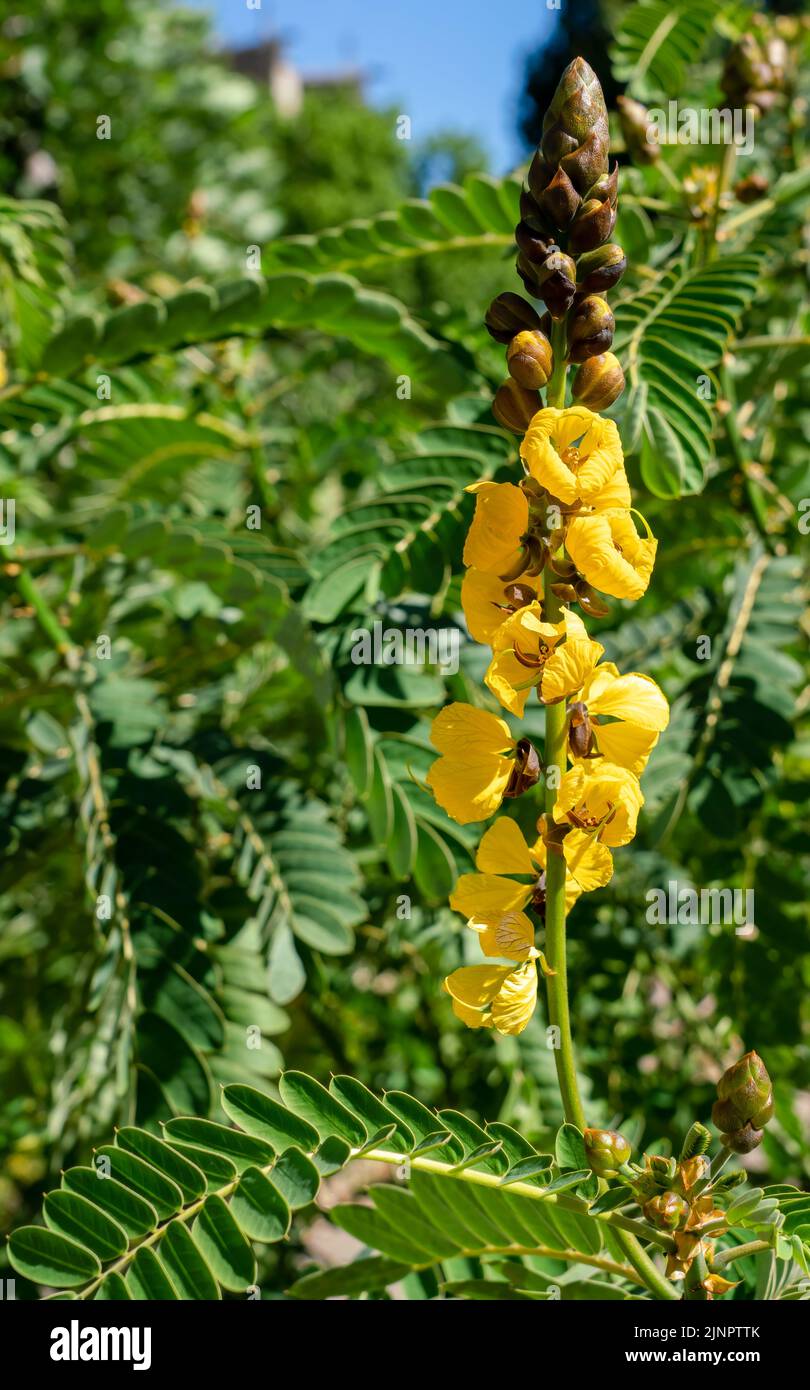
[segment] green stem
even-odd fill
[[[551,343],[553,355],[553,369],[546,388],[546,402],[548,407],[564,408],[565,400],[565,387],[567,367],[566,356],[567,348],[565,319],[552,323],[551,338]]]
[[[719,171],[716,196],[709,225],[707,242],[705,248],[705,259],[710,262],[716,254],[717,248],[719,223],[722,210],[723,200],[733,178],[736,162],[736,146],[731,142],[725,146]]]
[[[762,1253],[773,1248],[767,1240],[755,1240],[724,1251],[714,1257],[713,1270],[719,1270],[738,1259]]]
[[[680,1293],[658,1268],[640,1244],[636,1237],[624,1231],[614,1229],[614,1237],[632,1266],[640,1276],[649,1290],[658,1300],[680,1301]]]

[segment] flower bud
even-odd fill
[[[539,263],[543,261],[555,244],[546,233],[535,229],[528,221],[522,220],[515,229],[515,240],[519,250],[527,260],[533,263]]]
[[[689,1158],[681,1161],[678,1165],[674,1186],[676,1191],[687,1199],[691,1190],[696,1184],[701,1183],[710,1175],[711,1169],[710,1161],[703,1154],[697,1154]]]
[[[556,227],[562,229],[567,227],[579,209],[582,199],[562,166],[560,166],[542,193],[539,202],[543,210]]]
[[[551,375],[553,363],[551,344],[544,334],[538,330],[519,332],[511,341],[507,349],[507,363],[510,374],[519,385],[529,391],[533,391],[545,385]]]
[[[498,389],[493,400],[492,411],[497,421],[505,428],[519,435],[524,435],[533,416],[540,408],[540,400],[536,392],[524,388],[511,376]]]
[[[542,154],[548,164],[555,165],[568,155],[579,149],[593,132],[604,142],[606,155],[608,132],[607,112],[601,87],[596,74],[584,59],[577,57],[564,70],[543,121]]]
[[[624,392],[625,380],[622,368],[617,358],[610,352],[588,358],[577,370],[572,389],[574,400],[595,412],[606,410]]]
[[[611,347],[615,325],[615,320],[613,314],[605,300],[596,295],[588,295],[576,304],[568,321],[568,345],[569,357],[572,362],[580,363],[591,357],[604,353]]]
[[[644,1204],[643,1211],[645,1218],[653,1225],[659,1229],[666,1230],[676,1230],[683,1227],[688,1219],[690,1208],[684,1198],[673,1192],[662,1192],[652,1198]]]
[[[577,254],[592,250],[608,240],[614,229],[616,220],[616,210],[611,205],[609,197],[600,202],[598,198],[590,198],[583,202],[571,226],[569,239],[571,250]]]
[[[618,180],[619,172],[618,163],[614,163],[613,171],[608,173],[607,168],[586,192],[586,200],[593,199],[601,202],[605,200],[609,201],[611,208],[616,209],[618,200]]]
[[[629,1160],[632,1150],[630,1143],[620,1133],[611,1130],[595,1129],[585,1129],[583,1134],[588,1162],[592,1171],[601,1176],[614,1172]]]
[[[755,1051],[751,1051],[725,1072],[717,1085],[718,1099],[712,1109],[712,1121],[721,1132],[722,1142],[735,1152],[746,1153],[757,1147],[762,1139],[762,1128],[772,1118],[774,1111],[773,1093],[769,1076],[764,1064]]]
[[[627,150],[636,164],[651,164],[660,158],[660,146],[649,138],[649,115],[645,106],[629,97],[621,95],[616,98],[620,126]]]
[[[520,295],[510,292],[506,292],[497,296],[490,305],[485,317],[485,325],[491,336],[498,342],[505,344],[510,343],[514,336],[524,330],[539,329],[541,321],[539,315],[532,305]]]
[[[766,196],[769,186],[768,179],[760,173],[753,173],[737,183],[734,188],[734,194],[738,201],[744,204],[749,204],[757,201]]]
[[[616,243],[609,242],[579,257],[577,263],[577,282],[578,290],[588,292],[603,293],[614,287],[620,280],[627,266],[627,260],[621,247]]]
[[[529,266],[522,256],[518,257],[517,270],[534,295],[543,299],[553,319],[560,319],[565,315],[573,302],[576,291],[576,265],[572,258],[555,247],[540,266]]]

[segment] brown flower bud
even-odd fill
[[[769,186],[768,179],[760,173],[752,173],[737,183],[734,188],[734,193],[738,201],[744,204],[748,204],[758,201],[767,194]]]
[[[607,135],[607,112],[601,87],[596,74],[584,59],[577,57],[564,70],[543,121],[542,153],[548,164],[555,165],[565,156],[580,147],[594,130]]]
[[[510,376],[497,390],[492,406],[492,412],[499,424],[518,435],[524,434],[533,416],[540,408],[540,399],[536,392],[524,388]]]
[[[526,221],[522,220],[515,229],[515,240],[519,250],[527,260],[533,263],[539,263],[543,261],[555,244],[553,238],[544,232],[539,232]]]
[[[524,330],[539,329],[541,321],[537,312],[531,304],[520,295],[510,292],[506,292],[497,296],[490,305],[485,317],[485,325],[491,336],[499,343],[509,344],[516,334]]]
[[[578,290],[587,292],[602,293],[612,288],[619,282],[627,266],[627,260],[621,247],[616,243],[609,242],[579,257],[577,261],[577,280]]]
[[[616,97],[616,103],[620,126],[628,153],[637,164],[651,164],[660,158],[660,147],[656,141],[650,140],[649,133],[650,122],[647,108],[640,103],[624,95]]]
[[[586,200],[594,199],[601,202],[607,199],[612,208],[616,209],[618,201],[618,183],[619,171],[618,164],[614,163],[613,169],[609,174],[606,170],[588,190],[586,194]]]
[[[572,220],[578,210],[582,200],[574,185],[561,165],[542,193],[539,201],[543,210],[556,227],[562,229],[566,228]]]
[[[644,1204],[643,1211],[645,1218],[653,1225],[660,1229],[667,1230],[676,1230],[683,1227],[688,1219],[690,1209],[688,1203],[679,1195],[673,1192],[663,1192],[651,1198]]]
[[[610,352],[589,357],[577,370],[573,385],[573,397],[575,401],[596,412],[608,409],[624,390],[625,380],[622,368],[617,358]]]
[[[532,294],[543,299],[553,319],[560,319],[565,315],[573,302],[576,291],[576,265],[572,258],[555,247],[540,266],[529,266],[522,257],[518,258],[517,269]]]
[[[545,385],[551,375],[553,362],[551,344],[544,334],[538,330],[520,332],[512,340],[507,349],[507,363],[510,374],[520,386],[532,392]]]
[[[629,1160],[632,1150],[630,1143],[618,1131],[587,1128],[583,1133],[587,1159],[592,1171],[601,1176],[614,1172]]]
[[[601,202],[595,198],[584,201],[570,228],[570,248],[576,254],[592,250],[608,240],[614,229],[616,220],[616,210],[611,204],[608,196]]]
[[[596,295],[588,295],[575,306],[568,322],[568,351],[570,362],[581,363],[589,358],[606,352],[612,342],[615,325],[615,320],[613,314],[605,300]]]

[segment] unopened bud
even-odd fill
[[[644,1204],[643,1211],[645,1218],[653,1225],[659,1229],[666,1230],[677,1230],[686,1225],[690,1209],[684,1198],[673,1192],[662,1192],[652,1198]]]
[[[577,282],[579,291],[602,293],[611,289],[619,282],[627,266],[627,260],[621,247],[616,243],[607,243],[580,256],[577,261]]]
[[[613,314],[605,300],[596,295],[588,295],[575,306],[568,322],[568,345],[569,357],[572,362],[580,363],[591,357],[605,353],[611,346],[615,325],[615,320]]]
[[[532,293],[543,300],[553,319],[559,320],[565,315],[573,302],[576,291],[576,265],[572,258],[555,247],[540,266],[529,266],[522,256],[518,256],[517,269]]]
[[[505,797],[512,798],[518,797],[535,785],[539,780],[541,768],[540,758],[531,742],[527,739],[521,739],[517,744],[514,762],[510,778],[504,793]]]
[[[763,1126],[772,1118],[774,1111],[773,1092],[769,1076],[764,1064],[755,1051],[751,1051],[725,1072],[717,1086],[718,1099],[712,1109],[712,1120],[719,1130],[724,1144],[735,1152],[746,1153],[757,1147],[763,1138]]]
[[[485,325],[491,336],[498,342],[507,344],[522,330],[540,329],[540,317],[532,305],[520,295],[510,292],[506,292],[497,296],[490,305],[485,317]]]
[[[523,387],[511,376],[498,389],[493,400],[492,411],[499,424],[514,433],[521,435],[525,433],[532,418],[540,408],[540,400],[536,392]]]
[[[737,183],[734,188],[734,194],[738,201],[744,204],[748,204],[758,201],[767,194],[769,186],[768,179],[760,173],[752,173]]]
[[[595,1129],[585,1129],[583,1135],[588,1162],[592,1171],[601,1176],[614,1172],[629,1160],[632,1150],[630,1143],[620,1133],[611,1130]]]
[[[590,198],[583,202],[570,230],[570,247],[577,254],[592,250],[608,240],[614,229],[616,220],[616,210],[611,204],[608,196],[602,202],[597,198]]]
[[[582,200],[574,185],[562,166],[560,166],[542,193],[539,202],[543,210],[557,228],[564,229],[569,225],[581,205]]]
[[[620,126],[627,150],[636,164],[647,164],[655,162],[660,156],[659,143],[649,140],[649,114],[646,107],[637,101],[621,94],[616,100]]]
[[[553,356],[550,342],[540,330],[519,332],[512,340],[507,349],[507,363],[510,374],[519,385],[529,391],[533,391],[545,385],[551,375],[553,363]]]
[[[572,390],[574,400],[595,412],[599,412],[608,409],[623,392],[625,385],[624,373],[618,360],[614,354],[608,352],[588,358],[578,369],[575,376]]]

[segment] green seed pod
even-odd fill
[[[520,295],[510,292],[506,292],[497,296],[490,305],[485,317],[485,325],[490,335],[498,342],[505,344],[510,343],[516,334],[524,330],[540,329],[540,317],[532,305]]]
[[[592,1171],[601,1176],[614,1172],[629,1160],[632,1150],[630,1143],[620,1133],[611,1130],[595,1129],[585,1129],[583,1136],[589,1165]]]
[[[603,293],[614,287],[620,280],[627,266],[627,260],[621,247],[616,243],[609,242],[579,257],[577,261],[577,290],[589,293]]]
[[[551,344],[544,334],[538,330],[520,332],[512,340],[507,349],[507,363],[510,374],[518,384],[529,391],[533,391],[545,385],[551,375],[553,363]]]
[[[718,1100],[713,1106],[712,1121],[721,1132],[723,1143],[735,1152],[746,1153],[757,1147],[762,1139],[762,1128],[772,1118],[774,1111],[773,1091],[767,1069],[755,1051],[751,1051],[725,1072],[717,1085]]]
[[[596,412],[608,409],[624,390],[625,380],[622,368],[617,358],[611,353],[604,353],[588,358],[577,370],[572,389],[574,400]]]
[[[516,380],[510,377],[498,389],[493,400],[492,411],[498,423],[512,432],[522,436],[526,431],[533,416],[540,408],[540,399],[536,392],[520,386]]]
[[[605,300],[596,295],[588,295],[576,304],[569,318],[568,325],[568,354],[571,362],[580,363],[591,357],[605,353],[611,346],[615,325],[615,320],[613,314]]]
[[[560,319],[565,315],[573,302],[576,291],[576,265],[572,258],[554,247],[541,265],[530,265],[522,256],[518,257],[517,270],[530,292],[544,301],[553,319]]]
[[[652,1198],[644,1204],[643,1211],[645,1218],[653,1225],[662,1230],[677,1230],[685,1226],[690,1211],[689,1204],[679,1194],[672,1192],[662,1192]]]
[[[570,228],[569,244],[575,255],[592,250],[608,240],[614,230],[616,219],[616,209],[611,205],[609,197],[600,202],[597,198],[590,198],[583,202]]]
[[[616,98],[620,126],[627,150],[636,164],[651,164],[660,158],[660,146],[649,138],[649,115],[646,107],[629,97],[621,95]]]

